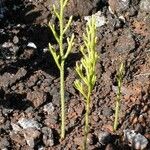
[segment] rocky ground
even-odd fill
[[[88,150],[120,150],[143,149],[150,150],[150,0],[70,0],[65,13],[66,20],[70,15],[74,16],[72,26],[66,36],[70,36],[73,31],[76,38],[74,47],[66,63],[66,73],[65,77],[66,89],[65,95],[67,116],[66,124],[67,132],[65,140],[61,141],[59,136],[60,130],[60,115],[59,72],[48,49],[48,43],[51,42],[57,49],[57,45],[51,32],[47,25],[50,20],[58,27],[58,22],[51,10],[52,3],[58,6],[57,0],[11,0],[1,1],[0,22],[0,149],[3,150],[59,150],[76,150],[81,149],[83,141],[84,115],[85,111],[83,98],[75,89],[73,85],[74,81],[77,77],[75,70],[75,63],[80,60],[81,56],[79,51],[79,47],[82,43],[82,34],[85,29],[86,21],[90,15],[96,13],[97,33],[98,40],[97,45],[97,50],[100,56],[97,65],[97,80],[92,97],[90,117],[90,131],[88,137]],[[123,81],[121,106],[119,123],[119,127],[116,133],[113,133],[112,129],[114,118],[114,111],[117,86],[116,79],[116,73],[122,60],[125,64],[125,75]]]

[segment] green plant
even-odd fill
[[[56,25],[49,23],[49,26],[59,46],[59,53],[57,53],[55,48],[49,43],[49,49],[54,59],[56,64],[59,69],[60,73],[60,86],[61,104],[61,139],[64,139],[65,135],[65,101],[64,94],[65,90],[64,81],[64,69],[65,61],[71,51],[74,44],[74,34],[72,34],[71,38],[67,38],[67,40],[68,46],[66,50],[64,49],[63,45],[64,37],[66,32],[70,26],[72,21],[72,16],[70,17],[68,22],[67,23],[66,25],[64,22],[64,10],[67,4],[68,0],[60,0],[59,3],[60,3],[59,10],[57,10],[55,5],[53,5],[54,14],[55,14],[58,19],[59,23],[59,35],[56,31],[55,26]]]
[[[122,95],[121,90],[123,80],[124,74],[124,63],[122,62],[119,67],[119,69],[117,73],[117,85],[118,83],[117,92],[116,100],[115,109],[115,117],[113,129],[115,133],[116,129],[117,131],[118,123],[119,113],[120,109],[121,95]]]
[[[80,64],[78,62],[76,65],[76,71],[80,78],[75,80],[75,86],[78,91],[82,94],[85,100],[85,110],[86,108],[85,118],[84,137],[84,143],[83,148],[84,150],[87,149],[87,138],[89,125],[89,121],[90,103],[90,97],[96,81],[96,71],[95,73],[97,58],[98,60],[98,55],[96,51],[96,43],[97,39],[96,34],[96,29],[95,20],[92,16],[92,18],[88,23],[87,27],[86,28],[86,34],[83,34],[84,46],[82,45],[80,49],[80,50],[83,55],[83,57]]]

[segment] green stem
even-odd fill
[[[90,98],[91,90],[91,86],[89,86],[88,89],[88,97],[86,101],[86,107],[85,120],[84,136],[84,141],[83,150],[87,150],[87,138],[89,130],[89,119],[90,105]]]
[[[120,107],[121,93],[121,81],[119,81],[118,84],[118,90],[116,102],[115,110],[115,114],[114,127],[113,128],[114,132],[117,130],[118,124],[119,113]]]
[[[59,18],[60,26],[60,44],[59,42],[60,52],[61,58],[62,58],[64,54],[63,49],[63,19],[64,21],[63,14],[63,10],[64,12],[63,7],[63,0],[60,0],[60,20]]]
[[[61,139],[64,139],[65,137],[65,104],[64,91],[65,93],[64,88],[64,61],[61,62],[60,78],[60,86],[61,90],[60,88],[61,102]]]
[[[60,87],[61,103],[61,139],[64,139],[65,137],[65,104],[64,91],[64,87],[65,89],[64,84],[64,60],[62,58],[64,57],[63,42],[63,19],[64,21],[63,16],[63,11],[64,13],[63,4],[63,0],[60,0],[60,19],[59,17],[60,25],[60,34],[59,41],[60,39],[59,46],[60,50],[61,62],[60,77]]]
[[[120,96],[119,96],[116,101],[115,111],[115,115],[114,126],[113,128],[114,132],[117,130],[118,124],[119,113],[120,105]]]

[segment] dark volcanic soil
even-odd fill
[[[72,26],[66,36],[70,36],[73,31],[76,37],[75,45],[66,63],[65,69],[66,73],[65,77],[66,89],[65,93],[67,118],[66,123],[66,136],[65,140],[61,141],[59,136],[60,130],[60,106],[59,83],[59,72],[48,49],[48,43],[50,42],[57,48],[57,44],[50,30],[47,25],[50,20],[58,27],[58,21],[52,13],[51,8],[53,3],[58,6],[57,0],[35,0],[8,0],[3,2],[0,21],[0,150],[7,150],[75,150],[81,149],[83,141],[84,115],[85,111],[83,98],[75,89],[73,85],[74,81],[77,77],[75,70],[75,64],[82,57],[79,51],[79,47],[82,43],[82,33],[84,32],[86,24],[84,17],[95,13],[101,10],[101,14],[105,19],[105,23],[101,26],[97,28],[97,35],[98,39],[97,46],[97,50],[100,56],[97,65],[97,81],[92,96],[90,118],[90,131],[88,137],[88,150],[120,150],[143,149],[150,150],[150,57],[150,4],[149,0],[79,0],[70,0],[65,13],[66,20],[70,14],[74,16]],[[119,65],[122,60],[125,64],[125,75],[123,80],[122,95],[119,124],[117,132],[113,134],[112,126],[113,128],[115,101],[117,87],[116,76]],[[125,138],[127,131],[131,131],[139,135],[141,142]]]

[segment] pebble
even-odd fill
[[[126,142],[131,143],[129,145],[133,148],[137,150],[140,149],[145,149],[146,148],[148,144],[148,140],[142,135],[139,133],[135,133],[135,131],[133,130],[126,129],[128,130],[124,130],[124,138]]]
[[[30,42],[26,45],[31,48],[37,49],[37,46],[32,42]]]
[[[102,15],[101,11],[98,11],[98,12],[94,14],[91,16],[85,16],[84,19],[85,20],[88,22],[91,18],[93,16],[95,18],[96,22],[96,27],[100,27],[106,24],[107,22],[106,21],[106,17]]]
[[[43,111],[45,111],[48,115],[54,112],[54,108],[55,110],[53,103],[49,102],[51,103],[46,104],[43,109]]]
[[[105,117],[109,117],[113,115],[113,109],[108,107],[105,107],[102,111],[102,115],[107,116]]]
[[[40,129],[41,128],[41,124],[34,120],[35,119],[30,119],[22,118],[20,119],[19,119],[18,123],[23,129],[32,128]]]
[[[26,141],[28,145],[32,148],[34,148],[36,143],[37,143],[38,140],[41,134],[40,131],[39,131],[34,128],[29,128],[25,130],[24,129],[23,133]]]
[[[119,14],[123,12],[124,11],[126,11],[129,7],[130,0],[108,0],[109,8],[110,12],[114,14],[115,13],[119,13]]]
[[[3,150],[7,150],[8,147],[10,147],[10,144],[7,138],[6,137],[2,138],[1,136],[0,141],[0,149]]]
[[[112,136],[109,132],[105,132],[104,130],[104,132],[100,132],[98,135],[99,144],[100,143],[103,145],[105,145],[111,142],[112,140]]]
[[[14,44],[10,42],[5,42],[2,44],[2,48],[9,48],[14,46]]]
[[[140,10],[148,13],[150,12],[150,0],[141,0],[140,5]]]
[[[3,124],[6,120],[6,119],[0,111],[0,124]]]
[[[22,128],[18,125],[14,123],[11,123],[11,126],[14,132],[16,133],[22,130]]]
[[[54,138],[53,134],[52,129],[47,127],[43,127],[42,130],[43,136],[43,140],[44,144],[48,147],[50,147],[54,145]]]
[[[46,102],[47,96],[48,95],[44,92],[37,89],[37,90],[32,91],[27,93],[27,99],[32,102],[33,106],[36,108],[40,106],[45,102]]]
[[[119,52],[123,52],[121,53],[133,50],[135,47],[135,42],[130,32],[131,31],[126,31],[126,33],[125,33],[118,38],[118,41],[116,45],[115,44],[116,50]]]
[[[10,135],[9,133],[11,140],[15,143],[16,143],[20,145],[24,145],[26,142],[22,132],[18,132],[12,131],[11,133],[10,131]]]
[[[17,44],[19,42],[19,38],[16,36],[14,36],[13,41],[14,44]]]

